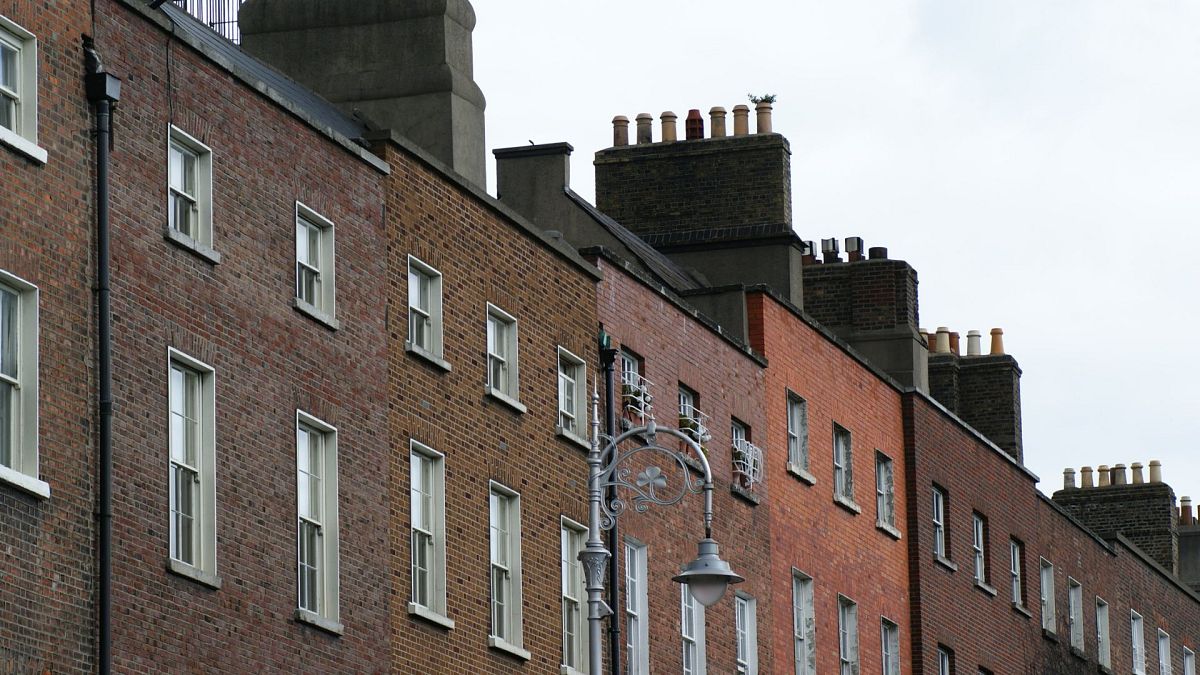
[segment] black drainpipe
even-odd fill
[[[608,589],[610,607],[613,611],[609,618],[608,636],[610,657],[610,675],[620,675],[621,671],[620,646],[620,626],[622,615],[619,611],[619,572],[618,561],[624,550],[619,545],[618,529],[615,521],[613,526],[608,532],[607,546],[610,552]],[[615,362],[618,351],[610,346],[608,337],[602,329],[600,358],[605,380],[605,396],[606,430],[609,440],[617,436],[617,425],[615,383]],[[611,486],[605,499],[611,502],[616,495],[616,487]],[[607,466],[610,458],[605,457],[602,465]]]
[[[95,105],[96,125],[96,271],[98,352],[97,356],[99,437],[98,442],[98,596],[98,672],[105,675],[111,672],[112,503],[112,414],[113,410],[111,366],[112,356],[110,290],[110,252],[109,163],[111,147],[111,114],[120,98],[120,80],[106,72],[91,39],[85,37],[86,70],[85,85],[88,102]]]

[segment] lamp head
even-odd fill
[[[733,572],[728,562],[719,559],[717,542],[710,538],[705,538],[698,543],[698,557],[684,567],[679,575],[672,577],[674,581],[687,585],[695,600],[706,606],[712,606],[720,600],[729,584],[741,583],[746,579]]]

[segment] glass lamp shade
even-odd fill
[[[730,565],[719,558],[717,545],[714,540],[707,538],[700,541],[698,545],[698,557],[684,567],[679,575],[672,577],[674,581],[687,585],[694,598],[704,606],[711,606],[720,600],[729,584],[743,582],[744,578],[732,571]]]

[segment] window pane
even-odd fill
[[[319,576],[318,571],[321,552],[321,545],[319,527],[312,523],[301,521],[299,525],[298,559],[299,583],[299,607],[315,613],[320,613],[319,592]]]
[[[16,293],[4,288],[0,288],[0,374],[16,379],[18,375],[18,320],[17,316],[18,304],[18,297]]]
[[[0,86],[14,92],[18,90],[18,84],[19,70],[17,61],[18,55],[18,51],[13,47],[6,43],[0,42]]]
[[[172,465],[170,492],[172,515],[172,554],[175,559],[188,564],[196,564],[194,545],[195,537],[194,529],[198,495],[197,484],[198,474],[184,467]]]
[[[15,398],[13,388],[9,383],[0,381],[0,466],[12,467],[12,455],[13,427],[15,423],[13,412],[13,402]]]

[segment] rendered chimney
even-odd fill
[[[629,125],[629,119],[623,115],[619,115],[614,117],[612,121],[613,125],[613,146],[618,147],[627,146],[629,143],[629,137],[628,133]]]
[[[749,135],[748,123],[749,107],[743,104],[733,107],[734,127],[733,136],[744,136]]]
[[[977,330],[969,330],[967,336],[967,356],[977,356],[981,355],[981,333]]]
[[[1132,480],[1132,484],[1144,484],[1145,482],[1143,472],[1143,464],[1139,462],[1135,462],[1131,464]]]
[[[1109,466],[1103,464],[1098,466],[1097,470],[1099,475],[1098,482],[1098,487],[1106,487],[1111,485],[1111,471]]]
[[[943,326],[937,327],[936,338],[936,346],[935,351],[939,354],[947,354],[951,353],[950,336],[950,332],[948,328]]]
[[[635,117],[636,127],[636,143],[639,145],[653,143],[652,130],[652,125],[653,117],[648,113],[640,113]]]
[[[675,142],[677,138],[676,124],[677,116],[673,111],[665,111],[660,114],[661,124],[661,142]]]
[[[1161,468],[1162,464],[1159,460],[1151,460],[1149,464],[1149,483],[1162,483],[1162,472]]]
[[[685,140],[692,140],[702,139],[705,137],[704,130],[704,120],[700,113],[699,109],[690,109],[685,122]]]
[[[848,261],[853,262],[864,260],[863,251],[863,239],[860,237],[849,237],[845,239],[845,245],[848,256]]]
[[[1093,469],[1089,466],[1083,466],[1081,469],[1081,488],[1090,488],[1094,487],[1093,476]]]
[[[1005,354],[1003,340],[1003,330],[1000,328],[994,328],[990,330],[991,338],[990,355],[1001,355]]]
[[[1127,480],[1126,465],[1122,463],[1118,463],[1110,469],[1112,486],[1127,485]]]
[[[715,106],[710,109],[709,113],[711,121],[711,138],[722,138],[726,136],[726,111],[723,107]]]
[[[467,0],[400,2],[385,0],[246,0],[237,11],[243,50],[264,61],[350,114],[358,113],[382,127],[407,138],[452,169],[481,187],[486,186],[484,120],[485,98],[473,78],[472,32],[476,23],[476,14]]]
[[[756,133],[761,134],[772,133],[772,104],[765,101],[761,101],[756,104]]]
[[[1075,479],[1075,470],[1072,468],[1066,468],[1064,471],[1064,489],[1070,490],[1076,488]]]

